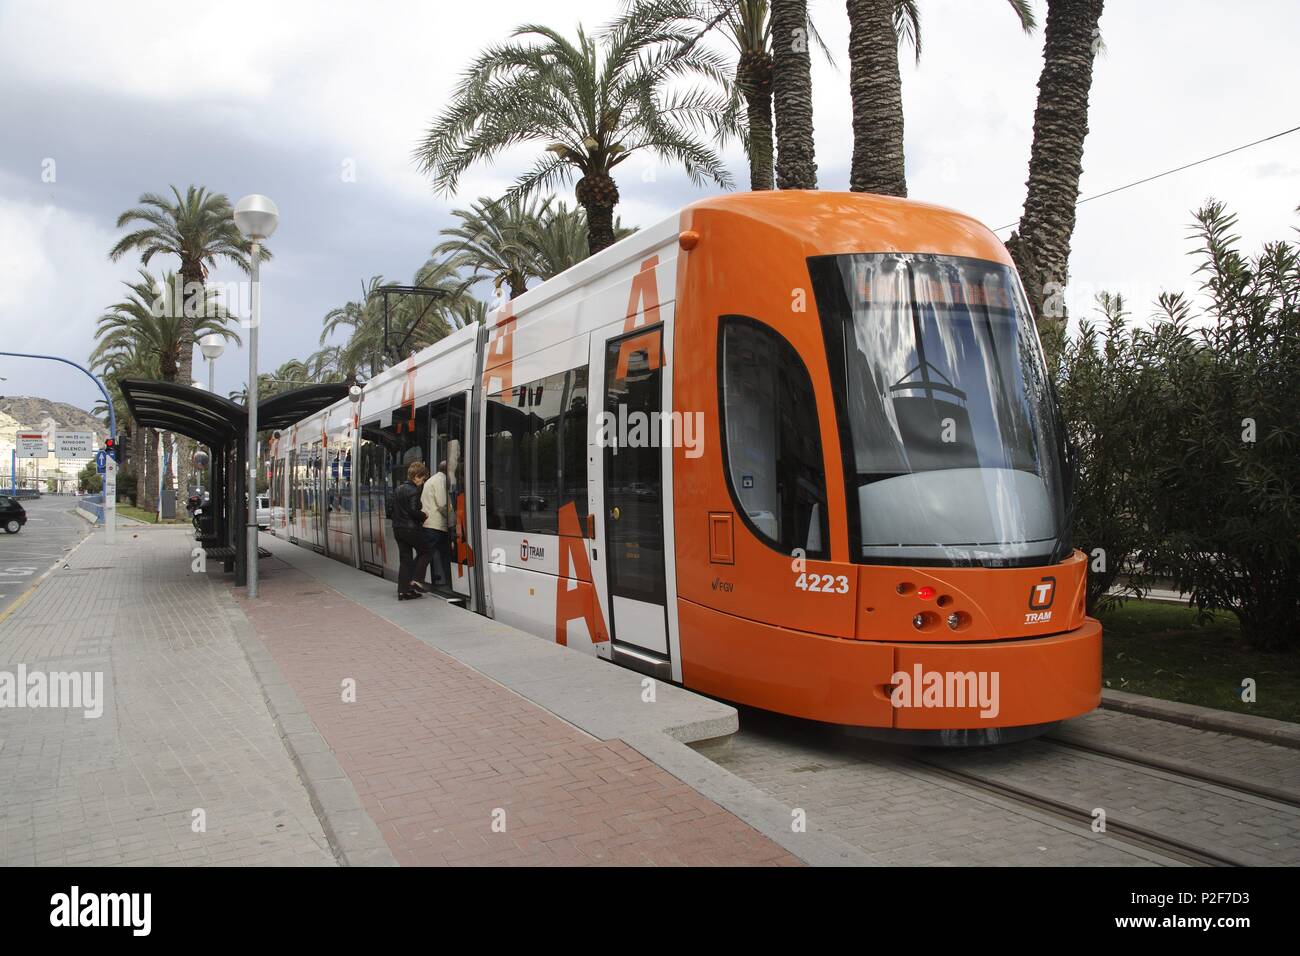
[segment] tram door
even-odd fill
[[[452,589],[465,596],[469,595],[468,547],[463,517],[466,513],[465,494],[465,418],[466,394],[460,394],[432,403],[429,407],[430,426],[429,430],[431,447],[428,462],[431,472],[445,461],[447,469],[448,493],[451,512],[449,525],[451,537],[445,560],[449,560]]]
[[[602,490],[611,635],[615,659],[636,668],[658,672],[669,660],[665,555],[663,475],[659,422],[663,395],[662,326],[607,340],[605,344],[603,409],[609,426],[604,441]]]
[[[385,491],[388,479],[385,444],[387,437],[376,421],[362,426],[359,441],[358,491],[357,496],[360,561],[363,569],[378,574],[383,575],[386,555],[385,526]]]

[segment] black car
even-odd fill
[[[28,519],[25,510],[17,499],[13,497],[0,495],[0,525],[6,533],[15,534],[19,532]]]

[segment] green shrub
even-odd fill
[[[1300,247],[1283,241],[1268,243],[1254,259],[1238,252],[1234,217],[1214,200],[1195,213],[1203,297],[1194,301],[1182,294],[1161,294],[1151,329],[1130,329],[1121,298],[1103,295],[1099,300],[1106,324],[1103,333],[1086,321],[1061,350],[1058,377],[1062,409],[1079,463],[1073,531],[1075,544],[1093,556],[1088,595],[1089,609],[1103,608],[1125,562],[1140,558],[1129,588],[1139,595],[1154,574],[1169,579],[1205,617],[1214,610],[1228,610],[1239,619],[1244,640],[1260,649],[1289,649],[1300,644],[1300,382]]]

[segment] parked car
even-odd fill
[[[263,495],[257,495],[257,508],[256,517],[259,528],[264,529],[270,528],[271,514],[269,502],[269,496]]]
[[[17,534],[27,521],[27,513],[17,498],[9,496],[0,496],[0,525],[7,534]]]

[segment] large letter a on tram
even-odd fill
[[[567,631],[569,622],[580,619],[584,621],[593,644],[609,640],[593,582],[590,565],[584,544],[584,536],[577,517],[575,503],[569,502],[560,507],[558,514],[559,548],[556,605],[556,642],[561,645],[567,645]]]
[[[624,328],[625,333],[658,325],[661,321],[657,279],[658,256],[651,256],[642,262],[639,272],[632,279]],[[616,364],[615,379],[627,378],[630,358],[636,351],[645,351],[648,369],[653,370],[664,364],[661,351],[661,337],[656,331],[627,339],[622,342]]]

